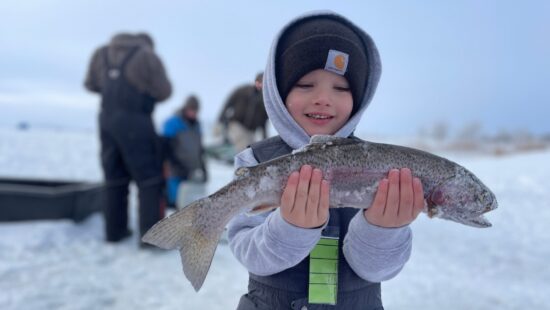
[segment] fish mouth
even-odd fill
[[[482,214],[489,212],[498,208],[498,204],[496,200],[497,199],[492,199],[494,200],[490,203],[492,204],[487,205],[485,209],[483,210]]]
[[[480,228],[485,228],[492,227],[492,223],[486,218],[484,214],[494,210],[498,207],[496,200],[494,200],[484,208],[480,214],[477,215],[464,220],[462,223],[469,226]]]
[[[484,214],[493,210],[497,208],[496,200],[487,206],[480,212],[473,213],[468,216],[456,214],[449,214],[438,208],[434,205],[429,205],[425,206],[425,210],[429,218],[433,218],[435,217],[449,220],[469,226],[479,228],[485,228],[492,227],[492,223],[486,218]]]
[[[470,218],[463,222],[463,224],[465,224],[469,226],[480,228],[485,228],[492,227],[492,223],[483,215],[478,215],[480,216]]]
[[[485,208],[478,214],[468,218],[460,220],[458,221],[466,225],[479,228],[485,228],[492,227],[492,223],[483,215],[498,208],[498,204],[495,198],[488,204],[487,204]]]

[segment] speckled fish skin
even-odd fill
[[[184,273],[197,291],[202,286],[210,265],[219,239],[226,225],[233,216],[244,211],[253,211],[260,206],[278,206],[285,184],[291,172],[299,170],[301,166],[307,164],[322,170],[324,178],[330,181],[330,208],[351,207],[364,209],[371,205],[380,180],[393,168],[409,167],[414,176],[421,179],[427,204],[424,210],[430,217],[437,217],[476,227],[491,227],[491,223],[482,215],[497,208],[497,202],[493,193],[473,174],[460,165],[438,156],[423,151],[400,146],[368,142],[355,139],[336,138],[328,136],[314,136],[307,146],[288,155],[282,156],[249,168],[241,168],[236,171],[236,179],[210,196],[196,201],[154,225],[143,238],[143,241],[165,249],[179,249],[181,256]]]

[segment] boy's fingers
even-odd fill
[[[326,180],[322,180],[321,185],[321,189],[319,206],[318,211],[318,218],[323,221],[323,225],[326,220],[327,220],[329,211],[330,198],[329,193],[330,195],[330,185],[328,181]]]
[[[366,211],[370,214],[375,217],[380,218],[383,216],[386,203],[387,196],[388,190],[388,186],[389,184],[388,179],[384,178],[380,182],[374,199],[372,204],[368,210]]]
[[[306,209],[306,205],[308,197],[309,188],[311,177],[312,171],[312,167],[309,165],[305,165],[300,168],[299,178],[293,212],[302,212],[305,216]]]
[[[295,171],[291,173],[289,177],[281,198],[281,207],[283,212],[292,212],[293,207],[294,205],[297,187],[298,182],[299,178],[299,173]]]
[[[306,210],[306,214],[309,216],[314,215],[312,216],[317,216],[320,197],[321,188],[322,174],[321,170],[317,169],[313,169],[310,182]]]
[[[417,217],[424,207],[424,196],[423,187],[421,182],[420,179],[415,177],[413,180],[414,200],[414,206],[412,210],[412,213],[413,219]]]
[[[384,212],[384,217],[396,218],[398,214],[399,206],[399,196],[400,192],[399,189],[400,186],[399,181],[400,177],[400,173],[398,169],[392,169],[389,173],[388,179],[389,183],[386,205]]]
[[[401,217],[409,217],[411,213],[411,209],[413,208],[414,200],[414,195],[412,181],[412,175],[410,169],[406,168],[402,168],[400,172],[400,199],[398,215]]]

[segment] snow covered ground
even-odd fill
[[[547,266],[550,258],[550,236],[547,226],[550,221],[550,195],[548,177],[550,173],[550,151],[503,157],[465,157],[455,154],[444,154],[472,170],[496,193],[500,208],[488,215],[494,226],[488,229],[477,229],[438,219],[430,220],[423,215],[413,224],[414,246],[411,260],[396,278],[383,284],[383,298],[387,309],[550,309],[550,270]],[[78,225],[68,220],[0,223],[0,309],[234,309],[241,294],[246,291],[247,273],[233,257],[225,244],[219,246],[205,284],[199,294],[194,291],[183,275],[177,253],[139,250],[136,236],[121,244],[114,245],[103,243],[103,220],[97,213]],[[0,130],[0,176],[98,181],[101,177],[98,159],[98,143],[94,132],[52,132]],[[210,193],[231,180],[232,168],[210,161],[211,182],[207,185]],[[132,217],[135,226],[135,200],[133,200]]]

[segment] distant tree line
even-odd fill
[[[418,130],[419,143],[428,148],[446,149],[456,151],[464,151],[490,153],[497,155],[546,149],[550,147],[550,132],[544,134],[536,135],[528,130],[524,129],[509,130],[505,129],[500,130],[493,134],[489,134],[483,131],[483,125],[479,122],[475,121],[466,124],[461,128],[455,131],[455,134],[451,134],[450,125],[445,122],[437,122],[428,127],[423,127]]]

